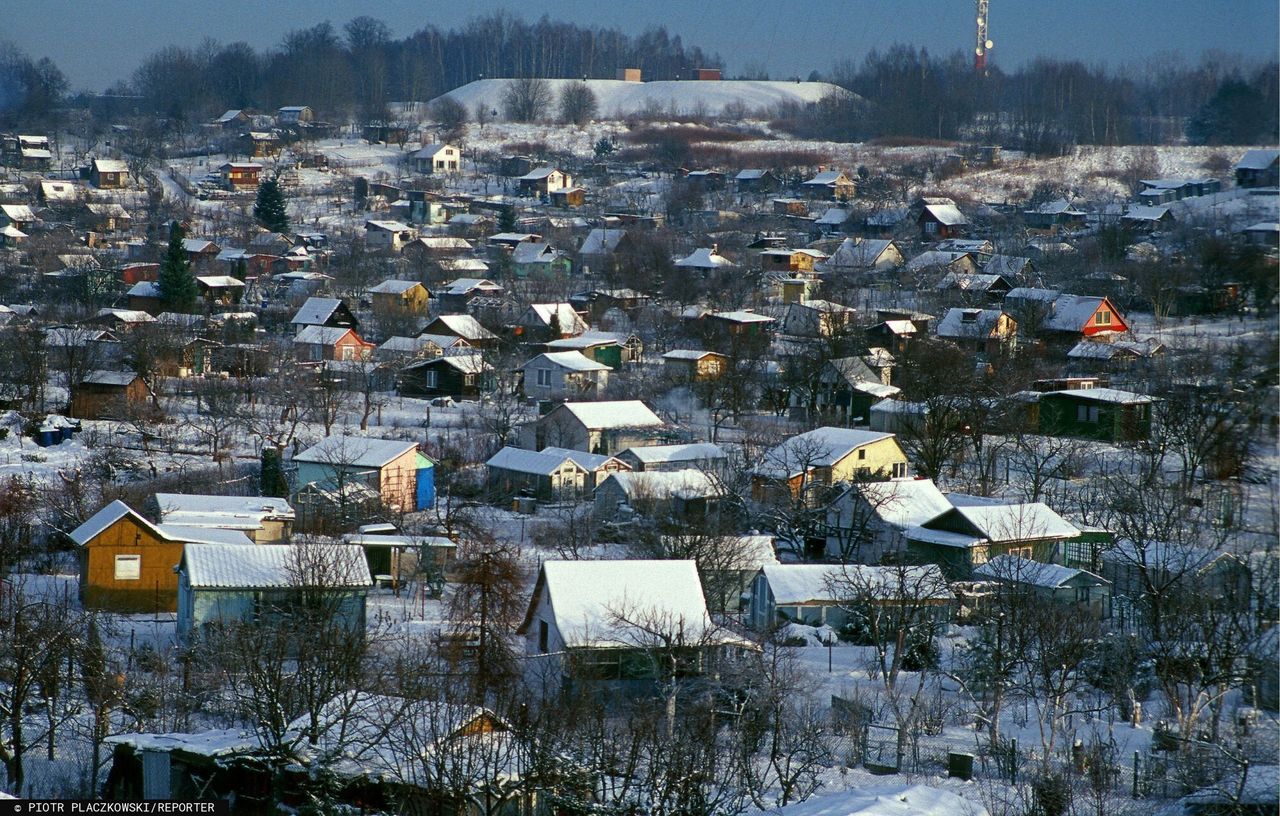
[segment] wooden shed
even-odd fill
[[[122,501],[115,500],[103,508],[70,533],[70,538],[80,549],[80,598],[85,608],[123,613],[145,613],[174,612],[177,608],[178,577],[175,570],[181,559],[185,545],[192,542],[215,542],[251,546],[249,539],[240,532],[221,529],[203,529],[181,525],[153,524]]]

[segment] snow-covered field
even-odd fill
[[[620,118],[650,110],[668,111],[683,114],[702,113],[716,115],[729,106],[739,106],[748,111],[767,110],[786,102],[814,103],[831,94],[849,94],[840,87],[825,82],[793,82],[753,80],[632,82],[600,79],[547,79],[546,83],[554,99],[558,99],[564,87],[571,84],[585,84],[595,95],[602,118]],[[456,100],[470,111],[481,105],[490,110],[502,111],[504,95],[513,79],[484,79],[472,82],[451,91],[441,97]]]

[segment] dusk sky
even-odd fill
[[[378,4],[346,0],[99,0],[42,0],[36,13],[6,15],[0,38],[10,40],[35,57],[48,56],[60,65],[76,89],[100,90],[115,80],[128,77],[147,53],[169,44],[194,45],[207,36],[225,42],[243,40],[260,49],[276,45],[284,33],[328,19],[338,26],[355,16],[369,14],[385,21],[397,37],[431,24],[445,29],[498,9],[514,10],[530,20],[546,14],[554,18],[637,33],[656,23],[725,59],[730,72],[749,66],[765,68],[774,79],[824,71],[841,58],[859,60],[870,48],[901,42],[922,45],[939,54],[972,50],[974,3],[969,0],[747,0],[695,2],[688,0],[644,0],[628,3],[593,0],[543,0],[516,4],[499,0],[381,0]],[[1194,63],[1205,50],[1218,49],[1256,58],[1275,56],[1280,35],[1280,5],[1274,0],[991,0],[992,62],[1013,68],[1037,56],[1072,57],[1119,66],[1166,52],[1178,52]]]

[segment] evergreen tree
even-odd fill
[[[271,446],[264,446],[262,452],[260,483],[260,488],[262,496],[287,498],[289,492],[287,480],[284,471],[282,461],[282,454],[280,448]]]
[[[157,282],[160,293],[160,298],[165,307],[171,311],[188,312],[195,304],[198,294],[197,286],[183,242],[186,233],[178,221],[171,223],[168,247],[162,260]]]
[[[504,207],[499,213],[497,224],[500,232],[515,232],[518,225],[515,209],[512,207]]]
[[[289,230],[289,224],[284,196],[277,178],[268,178],[260,183],[254,210],[254,216],[263,227],[274,232],[287,234]]]

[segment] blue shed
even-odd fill
[[[436,462],[418,451],[416,470],[416,490],[415,511],[421,511],[431,509],[435,506],[435,489],[434,478]]]

